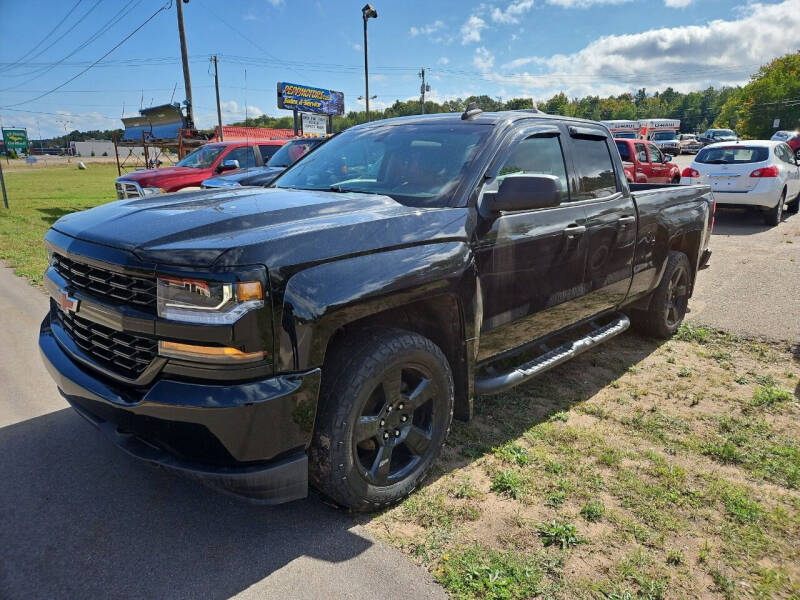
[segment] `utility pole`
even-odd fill
[[[425,70],[424,66],[418,74],[422,81],[420,88],[421,98],[421,113],[425,115],[425,95],[426,91],[430,91],[430,85],[426,84],[425,77]]]
[[[180,41],[182,60],[185,88],[186,103],[187,103],[186,113],[188,124],[190,128],[194,128],[192,95],[190,74],[188,60],[188,54],[184,26],[182,6],[183,3],[188,3],[189,0],[176,0],[178,26]]]
[[[2,165],[0,161],[0,186],[2,189],[2,193],[5,209],[9,209],[8,201],[7,196],[5,184],[2,169]]]
[[[367,26],[368,19],[373,18],[377,18],[378,14],[376,10],[372,5],[368,3],[362,9],[364,44],[364,60],[365,82],[365,105],[367,122],[370,122],[369,96],[368,65],[368,49]]]
[[[214,65],[215,88],[216,92],[216,102],[217,108],[218,122],[219,134],[218,132],[219,141],[224,141],[223,132],[220,98],[219,89],[218,66],[218,60],[216,55],[213,55],[211,59]]]

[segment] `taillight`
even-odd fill
[[[757,178],[767,178],[778,177],[779,174],[777,166],[773,165],[772,165],[755,170],[751,172],[750,177]]]
[[[700,173],[696,170],[690,167],[686,167],[683,171],[682,173],[682,177],[691,178],[698,178],[700,177]]]

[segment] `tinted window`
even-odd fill
[[[223,145],[205,145],[192,152],[176,164],[180,166],[195,168],[206,168],[210,166],[224,149]]]
[[[616,144],[619,151],[621,157],[623,161],[631,162],[630,152],[630,148],[627,142],[617,141]]]
[[[513,174],[540,174],[557,176],[561,182],[562,190],[561,200],[566,202],[569,198],[566,171],[560,142],[558,137],[531,137],[519,142],[505,161],[499,171],[497,179],[499,184],[505,176]]]
[[[767,161],[769,155],[769,149],[765,147],[748,147],[744,146],[726,147],[708,147],[701,150],[695,159],[696,162],[704,164],[744,164]]]
[[[239,163],[239,168],[246,169],[255,167],[255,155],[252,147],[241,147],[233,150],[225,156],[223,160],[237,160]]]
[[[282,174],[273,185],[278,187],[378,194],[386,195],[401,203],[413,206],[447,206],[462,179],[470,170],[482,142],[492,129],[490,125],[462,122],[454,124],[427,123],[396,125],[384,125],[377,123],[368,127],[350,129],[332,138]]]
[[[648,148],[650,156],[650,163],[662,163],[664,162],[662,153],[656,146],[652,144],[648,144]]]
[[[307,139],[301,139],[290,141],[279,149],[268,162],[268,166],[273,167],[288,167],[316,146],[323,142],[323,139],[316,139],[311,138]]]
[[[572,142],[575,149],[574,162],[578,177],[578,190],[573,199],[579,200],[605,197],[616,192],[616,179],[610,152],[605,140],[573,138]]]
[[[259,145],[259,149],[263,162],[266,164],[271,157],[281,148],[281,145]]]

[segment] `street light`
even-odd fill
[[[368,123],[370,120],[369,100],[368,65],[368,54],[367,31],[367,22],[369,18],[377,18],[378,14],[376,10],[372,5],[368,3],[362,9],[364,37],[364,52],[365,74],[365,92],[366,112],[366,116]]]

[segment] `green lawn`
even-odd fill
[[[74,165],[42,168],[28,166],[24,171],[6,172],[5,179],[10,208],[6,210],[0,203],[0,258],[15,269],[16,273],[25,277],[35,284],[40,285],[46,265],[46,256],[42,240],[45,233],[52,223],[65,214],[86,209],[114,199],[114,180],[117,174],[115,165],[99,164],[89,164],[87,170],[81,171]]]

